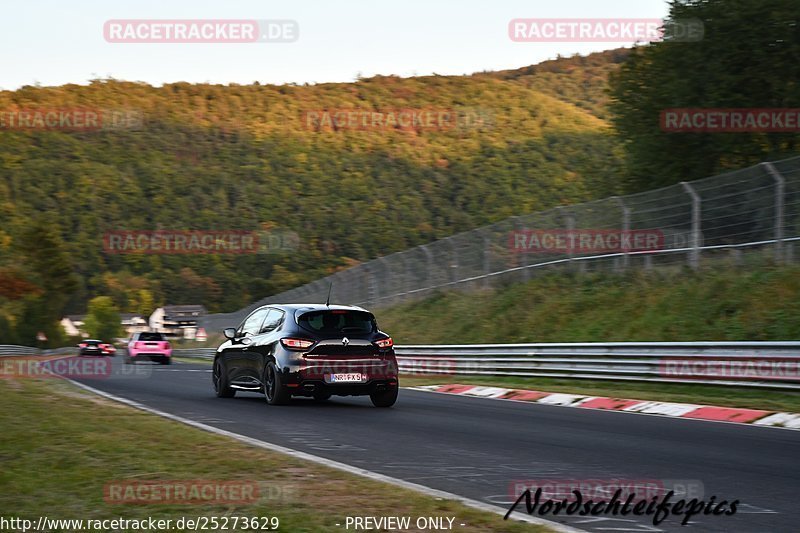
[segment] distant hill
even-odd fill
[[[21,239],[34,220],[51,228],[63,239],[69,264],[80,280],[65,310],[82,313],[90,296],[110,294],[124,311],[133,311],[151,296],[156,303],[203,303],[212,311],[224,311],[350,265],[514,215],[616,193],[621,158],[605,117],[604,80],[626,55],[623,50],[579,58],[565,58],[522,69],[465,76],[377,77],[346,83],[305,86],[170,84],[161,87],[116,80],[95,80],[86,86],[30,87],[0,93],[0,111],[86,108],[129,113],[135,120],[121,128],[85,130],[0,129],[0,270],[23,292],[0,296],[0,319],[15,321],[25,297],[36,299],[42,274],[30,269],[7,271],[24,256]],[[118,230],[201,229],[277,229],[297,232],[299,249],[278,255],[109,255],[103,251],[102,234]],[[339,126],[325,122],[338,111],[356,118]],[[395,123],[402,111],[418,113],[410,127]]]
[[[532,89],[562,100],[603,119],[608,119],[607,105],[609,101],[607,90],[609,74],[617,69],[629,56],[632,50],[625,48],[595,53],[585,56],[578,55],[567,58],[562,57],[518,69],[487,73],[483,75],[499,79],[519,82]]]

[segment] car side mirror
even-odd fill
[[[236,328],[225,328],[223,331],[224,336],[228,339],[232,340],[236,338]]]

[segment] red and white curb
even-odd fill
[[[484,398],[520,401],[549,405],[628,412],[684,418],[726,422],[800,430],[800,414],[753,409],[710,406],[705,405],[649,401],[580,395],[472,385],[450,384],[408,387],[409,389]]]

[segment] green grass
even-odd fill
[[[503,521],[501,516],[473,510],[455,502],[430,497],[254,447],[167,420],[94,396],[60,380],[0,380],[0,426],[4,435],[0,442],[0,508],[5,510],[3,517],[77,519],[125,518],[129,519],[210,516],[278,516],[281,531],[296,532],[342,531],[345,515],[452,516],[467,526],[458,530],[479,532],[490,531],[548,531],[540,526]],[[261,498],[248,505],[108,504],[102,497],[105,483],[136,480],[193,480],[255,481],[261,489]]]

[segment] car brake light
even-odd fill
[[[388,338],[379,340],[374,343],[380,348],[388,348],[393,346],[393,341],[391,337]]]
[[[80,348],[84,348],[88,345],[85,343],[80,343],[79,346]]]
[[[291,338],[285,338],[280,340],[284,347],[291,350],[303,350],[313,345],[314,341],[307,340],[303,339]]]
[[[141,342],[137,341],[134,346],[134,348],[138,349],[141,348],[141,344],[142,344]]]
[[[166,349],[170,349],[170,344],[169,342],[165,342],[164,344],[164,348]]]

